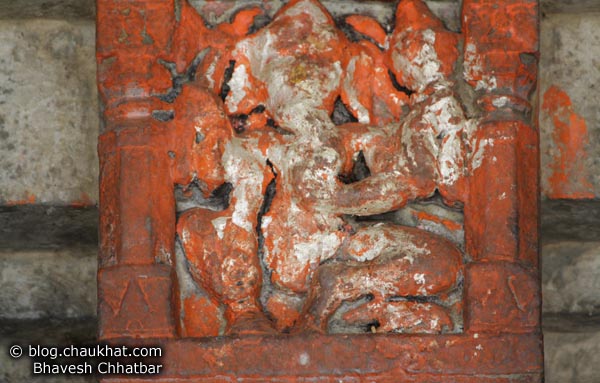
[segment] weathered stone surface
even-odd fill
[[[541,151],[542,169],[541,177],[543,194],[550,198],[592,198],[600,196],[600,157],[594,155],[600,151],[600,115],[597,108],[600,103],[600,64],[597,58],[600,51],[600,13],[555,14],[547,13],[541,22],[541,51],[539,92],[540,104]],[[571,2],[567,4],[589,4],[593,2]]]
[[[600,3],[596,0],[541,0],[541,11],[548,13],[578,13],[600,11]]]
[[[96,277],[97,263],[96,258],[97,248],[91,246],[56,250],[44,250],[18,251],[0,250],[0,319],[70,318],[83,317],[91,317],[96,315]]]
[[[551,313],[559,313],[563,312],[592,314],[600,312],[600,242],[563,242],[559,243],[546,244],[542,249],[543,257],[542,257],[543,311]]]
[[[600,242],[600,201],[560,200],[545,200],[541,205],[541,238],[542,244],[546,244],[569,241],[594,242]]]
[[[335,17],[317,0],[290,0],[270,20],[268,7],[246,8],[217,25],[205,25],[203,18],[212,9],[223,17],[237,2],[178,2],[175,11],[167,1],[98,1],[98,77],[105,127],[100,138],[102,216],[101,221],[100,338],[123,337],[162,343],[167,349],[163,381],[182,376],[191,381],[213,381],[221,377],[262,381],[355,381],[367,376],[381,382],[501,381],[539,382],[543,378],[537,264],[537,135],[527,119],[537,72],[538,1],[509,0],[506,9],[478,0],[465,0],[461,18],[464,35],[449,31],[422,0],[398,1],[392,29],[367,16]],[[390,213],[410,202],[427,200],[438,193],[444,205],[464,212],[465,250],[421,228],[360,221],[359,217]],[[459,77],[475,90],[479,112],[467,117],[453,84]],[[334,334],[329,319],[361,299],[365,307],[351,307],[340,317],[348,325],[358,324],[369,336]],[[350,120],[336,122],[331,117],[339,101],[344,104]],[[203,291],[178,287],[182,272]],[[184,254],[172,269],[175,242]],[[217,319],[201,321],[207,313]],[[411,333],[399,336],[379,332]]]
[[[83,207],[79,208],[60,206],[22,205],[18,206],[0,206],[0,250],[11,249],[18,252],[27,249],[48,249],[53,248],[58,249],[71,246],[75,244],[82,245],[97,246],[98,240],[98,210],[94,207]]]
[[[94,26],[92,22],[72,22],[48,20],[4,21],[0,25],[0,131],[0,205],[32,203],[91,205],[97,200],[97,175],[96,138],[98,131],[98,107],[96,96],[94,53]]]
[[[207,22],[213,25],[229,21],[237,10],[250,6],[262,6],[267,10],[267,14],[271,17],[286,2],[281,0],[248,0],[225,2],[216,2],[204,0],[189,0],[190,4],[200,11]],[[354,14],[367,15],[374,18],[383,25],[391,26],[396,2],[392,1],[365,1],[363,2],[353,1],[325,0],[321,3],[332,13],[334,17],[339,17]],[[457,31],[460,27],[459,16],[460,8],[458,0],[434,0],[425,2],[434,13],[443,20],[446,26],[453,31]]]
[[[584,331],[578,332],[544,331],[544,338],[545,370],[546,383],[595,383],[600,381],[600,369],[597,368],[600,364],[600,327],[597,322],[595,327],[588,327]]]
[[[29,345],[52,345],[61,346],[89,344],[96,339],[95,335],[97,326],[95,318],[90,318],[74,320],[53,320],[45,318],[31,321],[0,320],[0,381],[4,383],[19,383],[33,381],[48,383],[88,383],[99,382],[96,377],[67,376],[61,375],[54,376],[32,377],[32,370],[31,359],[27,357],[16,359],[11,358],[7,352],[10,347],[15,344],[21,345],[24,349]]]
[[[17,1],[9,0],[0,0],[0,19],[31,18],[41,18],[72,19],[76,18],[93,19],[95,12],[95,5],[93,0],[21,0]]]

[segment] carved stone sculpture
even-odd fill
[[[167,376],[189,375],[193,381],[209,381],[220,374],[227,359],[234,377],[259,376],[261,382],[284,374],[290,382],[300,376],[349,380],[347,373],[356,369],[378,381],[443,381],[446,373],[461,381],[517,381],[540,381],[536,229],[537,173],[537,133],[529,123],[529,97],[535,82],[537,33],[526,29],[515,38],[516,20],[536,23],[535,1],[511,1],[504,14],[483,0],[464,1],[462,32],[450,31],[422,0],[401,0],[396,7],[392,29],[365,15],[333,16],[318,0],[292,0],[273,13],[270,2],[242,8],[227,22],[208,27],[197,9],[226,9],[232,5],[210,3],[203,8],[181,0],[162,2],[99,1],[99,80],[106,126],[99,147],[102,165],[100,305],[101,337],[188,338],[214,339],[193,345],[221,364],[167,363]],[[309,347],[326,339],[347,361],[328,363],[325,351],[308,352]],[[275,348],[281,354],[270,361],[253,356],[254,366],[240,359],[252,349]],[[356,368],[354,354],[374,347],[381,352]],[[180,359],[189,345],[175,339],[165,343]],[[461,360],[459,367],[451,367],[440,354],[445,352]],[[238,339],[239,352],[231,350],[227,339]],[[516,355],[518,348],[529,347],[525,358]],[[353,338],[350,333],[383,333]],[[469,380],[474,371],[485,379]]]

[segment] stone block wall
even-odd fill
[[[95,329],[96,299],[96,229],[98,192],[96,147],[99,125],[94,52],[95,30],[93,0],[32,0],[18,1],[0,0],[0,348],[5,349],[11,339],[35,339],[33,328],[69,326],[71,332],[61,339],[91,338]],[[542,169],[541,175],[543,203],[542,252],[546,370],[546,382],[600,382],[600,221],[600,154],[600,3],[595,0],[542,0],[540,77],[538,95]],[[23,365],[14,364],[0,351],[0,382],[23,381]],[[452,1],[432,1],[430,5],[440,13],[452,13],[456,6]],[[74,336],[73,331],[88,334]]]

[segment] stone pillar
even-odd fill
[[[471,0],[463,2],[464,60],[465,79],[476,92],[478,105],[484,110],[475,132],[476,137],[471,165],[470,198],[465,207],[465,228],[467,252],[473,259],[466,272],[466,302],[467,306],[465,330],[469,332],[501,331],[508,332],[539,331],[540,307],[538,261],[539,160],[537,123],[533,117],[531,101],[536,82],[538,49],[538,5],[536,1],[524,0],[504,2],[500,5],[492,1]]]
[[[100,174],[100,214],[99,295],[100,339],[122,337],[172,337],[175,333],[171,304],[172,290],[172,259],[174,252],[175,205],[170,179],[167,150],[163,147],[162,130],[152,122],[152,112],[157,102],[155,95],[172,86],[169,73],[152,58],[163,55],[166,51],[175,15],[174,1],[138,1],[98,0],[97,49],[98,75],[104,123],[99,140]]]

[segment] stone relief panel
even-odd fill
[[[296,382],[301,381],[466,382],[542,382],[543,376],[538,257],[539,140],[534,113],[538,50],[538,5],[536,0],[507,0],[500,5],[488,0],[364,2],[324,0],[261,1],[147,0],[98,0],[98,79],[104,124],[99,139],[100,176],[99,337],[104,341],[157,343],[165,347],[164,372],[158,380]],[[104,380],[116,383],[138,378],[118,377]]]
[[[464,250],[462,208],[466,199],[468,173],[480,162],[486,145],[474,140],[476,121],[466,97],[460,97],[458,67],[460,35],[447,29],[421,0],[400,1],[392,27],[382,25],[374,18],[360,14],[335,19],[323,5],[313,0],[291,1],[270,15],[261,7],[242,8],[225,22],[208,29],[195,8],[183,1],[177,11],[180,22],[172,43],[173,55],[156,61],[172,78],[172,87],[156,96],[162,103],[152,116],[171,125],[168,145],[177,211],[176,266],[179,290],[176,296],[181,336],[312,332],[331,333],[389,332],[434,334],[463,332],[463,268],[469,260]]]

